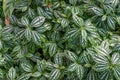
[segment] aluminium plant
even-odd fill
[[[120,0],[0,0],[0,80],[120,80]]]

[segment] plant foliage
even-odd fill
[[[0,0],[0,80],[120,80],[120,0]]]

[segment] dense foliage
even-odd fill
[[[120,0],[0,0],[0,80],[120,80]]]

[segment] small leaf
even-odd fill
[[[31,23],[31,26],[34,27],[39,27],[44,23],[45,19],[43,16],[39,16],[35,18],[34,18]]]
[[[86,30],[81,30],[81,34],[83,39],[86,40],[87,38],[87,34]]]
[[[32,32],[28,27],[25,31],[25,36],[28,41],[30,41],[32,37]]]
[[[21,48],[21,46],[15,46],[13,50],[13,52],[19,51]]]
[[[69,65],[67,70],[70,71],[75,71],[77,67],[77,64],[75,63],[71,63],[73,64]]]
[[[78,25],[80,27],[84,26],[84,20],[80,17],[78,17],[75,13],[73,16],[73,20],[77,26]]]
[[[57,50],[57,46],[56,43],[50,43],[49,46],[49,53],[51,57],[55,54]]]
[[[8,76],[10,79],[10,80],[14,80],[16,76],[16,72],[15,68],[12,67],[9,69]]]
[[[61,25],[63,28],[68,26],[69,24],[69,20],[65,19],[62,19],[61,21]]]
[[[68,30],[66,34],[65,33],[65,38],[70,39],[68,38],[73,38],[77,37],[80,33],[79,34],[80,30],[81,29],[74,28],[69,30]]]
[[[16,80],[29,80],[29,79],[32,75],[32,73],[28,73],[28,74],[23,73],[23,74],[19,76]]]
[[[74,62],[76,62],[78,58],[76,54],[70,51],[66,51],[66,56],[71,60]]]
[[[61,74],[59,69],[55,69],[51,71],[53,72],[50,73],[50,80],[58,80],[59,76],[60,78],[60,74]]]
[[[107,21],[108,25],[111,29],[115,29],[115,19],[114,21],[113,17],[107,17]]]
[[[102,16],[104,14],[102,9],[101,9],[97,7],[93,7],[92,9],[95,14],[99,16]]]
[[[119,66],[115,66],[113,69],[114,75],[116,79],[116,80],[120,80],[120,67]]]
[[[29,21],[26,17],[22,17],[21,19],[21,23],[25,26],[28,26],[29,25]]]
[[[41,75],[41,73],[39,72],[35,72],[31,75],[34,77],[40,77]]]
[[[78,75],[79,80],[82,80],[84,72],[84,70],[82,66],[81,65],[77,65],[76,71],[77,77]]]
[[[112,6],[115,7],[118,5],[119,1],[120,0],[112,0]]]
[[[0,78],[3,78],[4,76],[3,70],[1,68],[0,70]]]
[[[24,71],[28,72],[32,72],[33,67],[32,66],[31,64],[27,62],[23,62],[22,64],[21,62],[21,66]]]

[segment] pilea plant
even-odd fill
[[[0,0],[0,80],[120,80],[120,0]]]

